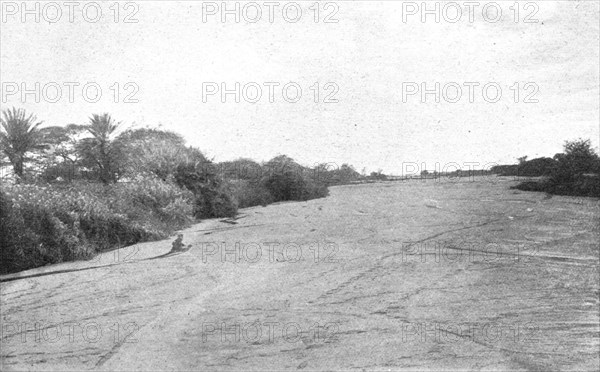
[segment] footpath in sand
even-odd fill
[[[597,199],[553,196],[509,190],[514,181],[491,178],[473,181],[414,181],[332,187],[330,197],[306,202],[280,204],[243,210],[236,221],[208,220],[183,231],[183,243],[193,245],[188,252],[168,255],[172,240],[140,244],[104,254],[90,262],[66,263],[1,277],[1,370],[285,370],[396,370],[400,369],[571,370],[599,370],[599,203]],[[236,242],[241,262],[234,263]]]

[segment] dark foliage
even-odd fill
[[[546,158],[542,157],[542,158],[533,159],[528,161],[523,159],[521,163],[517,165],[502,165],[491,167],[491,173],[497,174],[501,176],[530,177],[550,176],[557,166],[557,161],[551,158]]]
[[[553,159],[543,158],[543,161],[536,162],[537,167],[532,167],[532,174],[547,176],[543,180],[535,182],[531,181],[523,182],[513,188],[526,191],[542,191],[559,195],[600,197],[600,158],[591,147],[591,142],[588,140],[580,140],[565,143],[565,153],[556,154]],[[543,170],[543,174],[539,173]]]
[[[218,176],[214,167],[204,165],[200,166],[189,163],[187,164],[180,164],[176,169],[174,177],[176,182],[180,187],[184,187],[192,192],[195,198],[194,212],[194,216],[198,218],[232,217],[237,213],[237,206],[222,180]]]
[[[286,201],[304,201],[327,196],[329,180],[333,177],[325,170],[308,168],[300,165],[290,158],[284,155],[280,155],[261,165],[248,159],[243,159],[219,164],[217,168],[223,176],[229,183],[231,192],[240,208],[262,205],[266,205],[273,202]]]

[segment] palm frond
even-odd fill
[[[103,115],[93,114],[89,119],[90,121],[87,127],[88,132],[98,140],[104,142],[108,140],[111,136],[119,127],[120,123],[115,121],[108,113],[101,114]]]

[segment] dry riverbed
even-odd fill
[[[136,245],[104,254],[89,262],[65,263],[1,277],[1,370],[285,370],[397,370],[401,369],[538,370],[597,370],[599,366],[599,203],[598,199],[553,196],[509,190],[514,181],[492,177],[473,181],[413,181],[332,187],[330,197],[306,202],[280,204],[243,210],[236,221],[208,220],[183,231],[183,243],[193,245],[188,252],[168,255],[173,239]]]

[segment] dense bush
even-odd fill
[[[563,183],[559,183],[552,179],[546,183],[546,191],[554,194],[561,195],[581,196],[600,197],[600,177],[591,175],[579,175],[571,180],[570,182]]]
[[[44,265],[45,264],[88,257],[92,253],[92,249],[86,244],[82,244],[74,227],[68,228],[64,222],[54,216],[46,208],[37,208],[31,204],[19,205],[18,201],[13,201],[7,193],[0,191],[0,233],[1,237],[0,264],[0,273],[6,273]]]
[[[98,252],[147,240],[163,238],[191,222],[192,195],[173,184],[155,179],[141,179],[134,183],[105,185],[89,183],[77,183],[63,186],[13,185],[4,186],[0,192],[0,234],[2,238],[0,256],[0,272],[5,273],[41,266],[47,264],[86,258]]]
[[[275,202],[292,200],[303,201],[328,196],[328,191],[327,183],[318,177],[318,173],[311,169],[302,166],[295,162],[290,158],[284,155],[279,155],[262,166],[266,169],[261,180],[261,184],[270,192]]]
[[[282,173],[275,172],[265,177],[263,181],[264,186],[272,196],[274,201],[289,201],[293,200],[300,201],[304,201],[327,196],[328,194],[328,188],[326,184],[313,179],[293,171],[280,172]]]
[[[587,196],[600,197],[600,158],[591,147],[590,140],[580,140],[565,143],[565,153],[556,154],[553,159],[544,160],[545,167],[545,173],[542,175],[550,175],[542,180],[537,182],[529,181],[521,183],[513,188],[526,191],[544,191],[552,194],[578,196]]]
[[[333,169],[329,169],[325,177],[322,176],[323,172],[321,172],[317,175],[324,181],[326,181],[330,184],[334,184],[341,185],[350,184],[358,181],[364,178],[350,165],[346,164],[342,164],[341,167]]]
[[[550,158],[543,158],[545,157],[525,161],[517,167],[517,176],[530,177],[538,177],[551,175],[554,170],[556,169],[557,163],[554,159]]]
[[[234,181],[239,180],[244,180],[256,183],[260,181],[265,171],[264,167],[252,160],[243,158],[232,161],[222,162],[215,165],[217,170],[221,176],[225,179]]]
[[[7,273],[42,266],[46,264],[87,258],[101,251],[149,240],[163,238],[175,231],[193,222],[193,218],[233,217],[237,212],[237,208],[268,204],[276,201],[305,200],[327,196],[327,183],[313,176],[319,172],[301,166],[286,157],[279,157],[254,169],[252,175],[246,174],[244,179],[224,180],[215,165],[209,162],[183,162],[167,173],[151,171],[137,174],[127,182],[107,183],[77,181],[47,184],[23,184],[5,185],[0,193],[1,221],[0,231],[1,237],[0,272]]]
[[[260,183],[247,180],[229,180],[229,188],[239,208],[245,208],[259,205],[264,206],[274,202],[274,198],[266,187]]]
[[[107,188],[108,192],[107,199],[109,200],[111,209],[126,216],[129,220],[134,221],[148,231],[158,228],[157,235],[162,231],[171,231],[178,226],[184,226],[192,222],[193,204],[193,194],[186,190],[182,189],[175,184],[152,177],[146,177],[138,176],[134,181],[114,184]]]
[[[124,157],[121,162],[127,176],[134,176],[138,174],[153,174],[161,179],[166,180],[173,176],[175,171],[179,165],[188,163],[201,164],[210,164],[201,151],[195,148],[186,146],[184,138],[180,135],[174,132],[150,128],[140,128],[142,129],[127,130],[122,133],[116,138],[115,142],[120,147]]]
[[[600,197],[600,177],[592,175],[581,175],[568,182],[557,182],[554,178],[549,178],[538,181],[528,181],[522,182],[510,188],[515,189],[525,191],[532,191],[545,192],[558,195],[596,197]]]
[[[542,157],[534,159],[528,161],[524,160],[519,164],[511,165],[502,165],[491,167],[491,173],[497,174],[501,176],[530,177],[534,177],[549,176],[555,171],[558,164],[555,159]]]
[[[199,165],[189,163],[185,164],[181,164],[176,168],[174,179],[179,186],[192,192],[194,196],[194,215],[198,218],[231,217],[237,213],[237,206],[233,197],[223,181],[218,175],[215,168],[207,164]]]
[[[371,172],[371,174],[366,178],[370,180],[380,181],[384,181],[388,179],[387,175],[383,174],[381,170],[380,170],[376,172]]]
[[[283,201],[303,201],[328,196],[328,185],[332,179],[332,173],[324,169],[312,169],[300,165],[287,156],[281,155],[261,165],[248,159],[243,159],[217,164],[216,168],[224,178],[228,181],[230,193],[233,197],[239,208],[243,208]]]
[[[181,135],[158,128],[124,129],[108,114],[92,115],[87,123],[41,128],[33,115],[27,116],[23,110],[4,111],[0,132],[0,157],[6,157],[13,166],[12,185],[4,185],[0,190],[0,273],[11,272],[69,260],[84,259],[98,252],[151,239],[162,238],[192,222],[195,218],[233,217],[239,206],[246,207],[286,200],[306,200],[327,195],[327,183],[315,176],[319,170],[302,167],[286,156],[280,156],[263,165],[247,159],[223,163],[220,171],[199,149],[187,145]],[[347,166],[342,173],[343,180],[355,177],[356,171]]]

